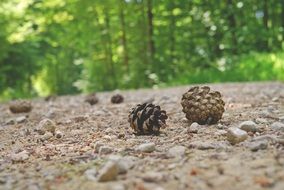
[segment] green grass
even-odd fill
[[[220,61],[216,62],[215,66],[209,69],[198,69],[194,71],[190,70],[180,74],[177,78],[170,82],[170,86],[182,84],[197,83],[208,83],[227,82],[250,81],[284,81],[284,52],[280,52],[278,53],[250,53],[250,54],[232,58],[225,58]],[[219,65],[223,62],[225,66]]]

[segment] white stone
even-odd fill
[[[280,122],[284,123],[284,116],[280,116],[279,119]]]
[[[111,134],[115,131],[110,127],[109,127],[103,131],[107,134]]]
[[[117,163],[119,170],[119,174],[123,174],[125,173],[135,165],[135,162],[136,158],[132,156],[128,156],[122,157],[118,155],[111,155],[109,158],[109,160]]]
[[[235,144],[239,143],[247,139],[248,137],[248,136],[247,132],[243,130],[236,127],[232,127],[228,129],[227,134],[227,139],[230,143],[234,145]]]
[[[47,132],[39,138],[41,139],[39,140],[45,141],[46,140],[50,140],[48,139],[52,138],[53,134],[51,132]]]
[[[247,132],[254,132],[258,131],[258,129],[256,123],[252,121],[245,121],[241,123],[240,122],[239,128]]]
[[[227,132],[226,130],[219,130],[215,132],[214,135],[219,136],[224,136],[228,133]]]
[[[190,143],[190,144],[189,146],[193,148],[198,148],[196,149],[202,150],[215,149],[215,146],[212,144],[208,142],[198,141],[197,141]]]
[[[17,117],[16,120],[17,123],[22,123],[26,121],[26,116],[19,116],[21,117]]]
[[[195,122],[191,124],[188,130],[188,132],[193,133],[198,133],[198,131],[200,127],[201,126],[197,123]]]
[[[155,144],[153,143],[146,143],[139,145],[137,149],[138,151],[145,152],[149,153],[154,151],[155,149]]]
[[[183,146],[178,146],[180,145],[176,146],[173,147],[168,150],[167,155],[169,157],[181,157],[185,155],[185,150],[187,149]]]
[[[158,182],[164,180],[164,178],[165,178],[163,174],[159,172],[149,171],[151,172],[147,172],[142,176],[144,177],[142,177],[145,182]]]
[[[98,177],[97,175],[97,180],[100,182],[104,182],[111,181],[115,180],[118,174],[119,169],[118,168],[117,164],[114,162],[110,161],[108,162],[107,162],[99,172]]]
[[[126,188],[124,184],[119,184],[121,183],[117,184],[112,184],[110,188],[110,190],[125,190]]]
[[[261,149],[266,149],[268,145],[268,141],[264,140],[260,141],[256,141],[250,143],[250,145],[249,143],[247,147],[252,151],[257,151]]]
[[[96,168],[91,168],[87,170],[84,172],[84,173],[87,179],[95,181],[96,179],[97,172]]]
[[[227,127],[221,124],[219,124],[218,123],[217,128],[222,130],[223,129]]]
[[[102,142],[97,141],[97,142],[91,144],[91,147],[94,148],[96,153],[98,153],[100,148],[100,147],[104,145]]]
[[[271,126],[272,129],[276,131],[279,131],[284,132],[284,124],[280,122],[274,122]]]
[[[12,161],[17,162],[21,162],[27,160],[29,157],[29,155],[27,151],[25,150],[18,153],[14,154],[11,155],[11,157]]]
[[[99,149],[99,154],[101,155],[105,154],[109,154],[109,153],[113,152],[112,148],[107,146],[101,146]]]
[[[264,124],[268,122],[265,118],[257,118],[256,121],[257,123],[261,123]]]

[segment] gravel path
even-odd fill
[[[9,102],[0,104],[0,189],[89,189],[112,190],[171,190],[198,189],[202,190],[213,189],[237,189],[271,189],[284,190],[284,84],[276,82],[265,82],[263,83],[238,83],[208,84],[212,89],[220,91],[226,103],[226,109],[222,119],[218,124],[208,126],[188,123],[184,116],[180,102],[182,94],[188,90],[189,86],[152,90],[147,89],[131,91],[121,91],[125,101],[120,104],[110,104],[110,97],[117,92],[97,93],[99,103],[92,106],[84,101],[84,95],[57,97],[48,101],[39,98],[32,100],[33,110],[28,113],[13,114],[9,110]],[[158,136],[135,136],[127,120],[129,109],[137,104],[153,98],[155,104],[159,104],[168,113],[167,128]]]

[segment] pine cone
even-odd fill
[[[21,113],[30,112],[32,110],[32,106],[30,102],[29,101],[21,100],[17,100],[13,102],[12,102],[9,107],[9,108],[12,113]]]
[[[224,106],[225,104],[221,97],[221,96],[220,92],[216,91],[211,91],[210,93],[210,88],[207,86],[200,87],[196,86],[189,89],[188,92],[184,93],[182,99],[181,104],[183,108],[183,112],[186,114],[186,118],[190,121],[192,122],[196,122],[201,125],[208,124],[214,124],[218,122],[221,118],[224,111]]]
[[[134,108],[132,108],[128,117],[129,119],[130,125],[138,135],[141,134],[149,135],[152,134],[159,134],[159,131],[162,126],[163,129],[166,125],[166,119],[169,117],[166,115],[166,111],[162,110],[161,110],[160,106],[155,106],[154,104],[150,103],[142,103],[144,104],[139,104]]]
[[[87,102],[91,105],[93,105],[97,103],[98,103],[98,98],[96,97],[96,93],[92,93],[88,95],[85,97],[85,102]]]
[[[111,102],[115,104],[117,104],[122,103],[124,99],[122,95],[118,94],[114,95],[111,97]]]

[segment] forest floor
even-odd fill
[[[209,84],[212,90],[217,90],[221,92],[226,103],[225,112],[219,124],[207,126],[190,125],[185,118],[180,102],[182,94],[188,90],[190,86],[184,86],[153,90],[147,89],[119,92],[126,100],[120,104],[110,104],[110,98],[115,92],[98,93],[99,102],[92,106],[84,101],[84,95],[70,96],[63,96],[47,101],[42,98],[32,100],[33,109],[30,113],[14,114],[9,111],[9,102],[0,104],[0,189],[87,189],[110,190],[148,190],[219,189],[233,190],[248,189],[284,189],[284,84],[277,82],[261,82],[257,83],[235,83]],[[154,97],[154,103],[160,105],[168,114],[167,126],[159,136],[135,136],[128,122],[128,114],[131,107]],[[256,123],[249,127],[256,129],[248,132],[248,138],[242,142],[233,145],[228,141],[227,134],[229,128],[238,126],[244,121],[252,121]],[[53,120],[56,124],[56,133],[53,137],[49,132],[42,136],[35,130],[41,120],[47,118]],[[99,178],[111,181],[99,182]]]

